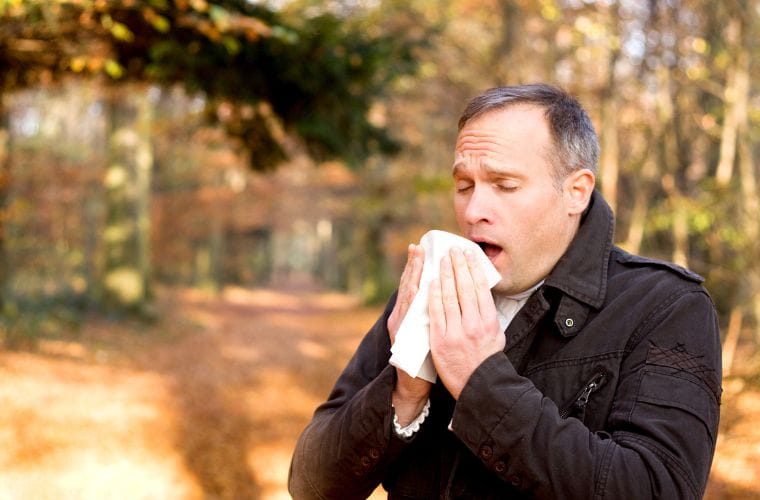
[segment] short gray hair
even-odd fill
[[[543,108],[554,144],[554,150],[551,155],[555,166],[555,180],[560,181],[572,172],[584,168],[596,173],[599,154],[599,145],[597,135],[589,116],[576,99],[560,88],[545,84],[529,84],[525,85],[492,88],[473,98],[468,104],[461,116],[458,125],[460,131],[471,120],[491,111],[500,110],[516,104],[532,104]]]

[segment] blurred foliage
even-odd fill
[[[107,75],[114,81],[144,80],[166,84],[181,83],[191,92],[203,92],[210,106],[208,116],[225,124],[229,132],[242,140],[251,153],[251,164],[254,169],[269,169],[288,157],[281,127],[301,138],[309,155],[320,160],[337,156],[355,166],[370,154],[395,152],[399,147],[384,128],[373,125],[366,117],[370,106],[397,76],[414,72],[413,49],[427,40],[427,33],[416,29],[413,37],[407,28],[419,19],[400,2],[388,3],[388,11],[408,15],[409,21],[369,32],[363,22],[326,12],[310,17],[294,11],[287,16],[245,0],[119,0],[105,1],[43,0],[6,0],[0,3],[0,87],[5,90],[50,82],[66,73]]]
[[[14,289],[37,269],[47,269],[43,282],[58,273],[87,282],[86,262],[96,262],[103,250],[93,243],[104,230],[97,211],[107,139],[109,89],[127,88],[136,95],[152,95],[151,147],[154,158],[151,230],[153,281],[221,288],[228,283],[277,286],[304,275],[363,295],[368,300],[384,300],[404,265],[406,246],[432,227],[453,230],[449,169],[458,116],[467,99],[490,86],[536,81],[554,82],[576,94],[590,113],[603,143],[598,185],[617,213],[616,242],[630,251],[672,260],[705,276],[729,341],[760,342],[760,228],[758,140],[760,132],[759,2],[672,1],[476,0],[187,1],[15,1],[1,2],[0,67],[7,103],[17,105],[5,118],[15,124],[44,122],[50,110],[9,94],[23,87],[51,88],[66,75],[95,76],[96,89],[76,102],[101,103],[100,112],[78,120],[95,140],[82,149],[72,134],[20,134],[10,127],[13,173],[8,218],[13,228]],[[67,177],[68,186],[89,186],[68,199],[91,201],[93,210],[82,230],[60,234],[44,212],[64,210],[44,181],[84,163],[91,166],[87,180]],[[243,151],[257,171],[283,162],[281,171],[261,176],[239,170]]]
[[[42,368],[25,353],[7,367],[8,386],[30,391],[25,372],[45,377],[39,412],[29,409],[33,396],[10,398],[21,438],[10,448],[9,475],[33,492],[57,481],[38,481],[39,470],[15,453],[27,446],[31,457],[49,456],[51,428],[63,429],[62,447],[77,451],[70,464],[80,469],[81,446],[71,447],[69,421],[82,422],[81,442],[104,444],[121,458],[125,449],[106,438],[93,441],[89,416],[102,414],[118,386],[103,374],[99,349],[85,401],[62,373],[79,380],[87,368],[70,337],[95,335],[96,343],[130,351],[152,375],[170,369],[168,383],[190,410],[189,440],[203,439],[208,411],[239,385],[242,403],[252,396],[250,375],[262,374],[265,400],[293,388],[293,374],[307,374],[300,385],[323,391],[375,312],[334,309],[336,296],[301,295],[324,286],[380,303],[396,285],[409,245],[431,228],[457,231],[452,212],[450,166],[458,116],[467,100],[489,86],[539,81],[558,84],[577,96],[590,113],[603,144],[598,185],[617,213],[616,242],[629,251],[672,260],[702,274],[718,310],[724,343],[724,409],[709,498],[746,498],[756,494],[760,315],[760,2],[756,0],[513,0],[0,0],[0,344],[6,348],[32,349],[38,339],[50,368]],[[140,303],[140,311],[167,320],[160,326],[99,320],[122,318],[103,306],[109,236],[129,234],[116,250],[141,262],[129,262],[131,275],[169,301]],[[222,405],[208,430],[219,443],[185,447],[189,462],[215,485],[251,464],[229,447],[229,424],[246,414]],[[128,412],[120,396],[115,413],[140,417],[139,428],[145,428],[143,395],[161,395],[164,390],[146,390],[134,372],[119,367],[119,379],[133,386],[141,411]],[[116,204],[108,188],[117,179],[127,188],[120,221],[110,219]],[[149,486],[164,480],[151,464],[141,483],[132,468],[124,481]],[[136,332],[166,342],[162,355],[136,340]],[[268,472],[281,457],[256,448],[253,454]],[[71,411],[50,402],[72,402],[88,416],[71,420]],[[262,361],[290,374],[272,380]],[[177,412],[173,402],[169,418],[159,418],[161,434]],[[126,154],[117,158],[113,145],[122,139]],[[304,419],[314,402],[301,397]],[[216,301],[197,289],[223,292]],[[166,480],[177,486],[177,474],[167,471]],[[241,290],[265,286],[288,291]],[[191,331],[193,342],[175,342]]]
[[[35,340],[40,337],[53,338],[70,338],[76,335],[80,330],[86,309],[86,305],[82,296],[69,292],[51,296],[36,296],[21,298],[17,297],[14,301],[6,302],[0,315],[0,345],[10,349],[16,349],[33,348]]]

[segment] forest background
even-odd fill
[[[734,499],[760,494],[760,436],[749,420],[760,410],[760,150],[760,3],[756,0],[549,0],[504,2],[495,0],[270,0],[0,0],[0,365],[3,432],[13,445],[0,452],[0,498],[99,497],[117,475],[124,484],[125,497],[281,497],[293,440],[396,284],[408,245],[432,227],[454,231],[449,168],[458,115],[469,98],[492,86],[541,81],[560,85],[578,97],[591,114],[601,140],[599,187],[617,215],[616,242],[628,251],[674,261],[703,275],[721,317],[724,369],[722,428],[709,496]],[[134,426],[164,435],[163,444],[135,439]],[[98,449],[84,428],[111,444]],[[101,421],[91,415],[96,407],[113,410]],[[103,484],[73,471],[93,471]],[[231,404],[244,393],[251,406]],[[269,414],[254,402],[270,401]]]

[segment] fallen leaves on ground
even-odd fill
[[[230,289],[217,296],[193,290],[164,291],[160,304],[163,320],[155,325],[89,320],[80,335],[40,341],[37,352],[0,352],[0,465],[0,499],[129,499],[150,498],[173,499],[287,499],[286,481],[290,458],[297,437],[381,309],[360,307],[354,299],[342,294]],[[760,432],[754,422],[760,410],[760,391],[735,378],[727,380],[722,411],[722,428],[707,499],[760,497]]]

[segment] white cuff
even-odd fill
[[[430,399],[428,398],[421,412],[411,423],[404,427],[401,427],[398,420],[398,416],[394,412],[393,423],[395,433],[401,437],[408,438],[418,431],[421,425],[429,414]]]

